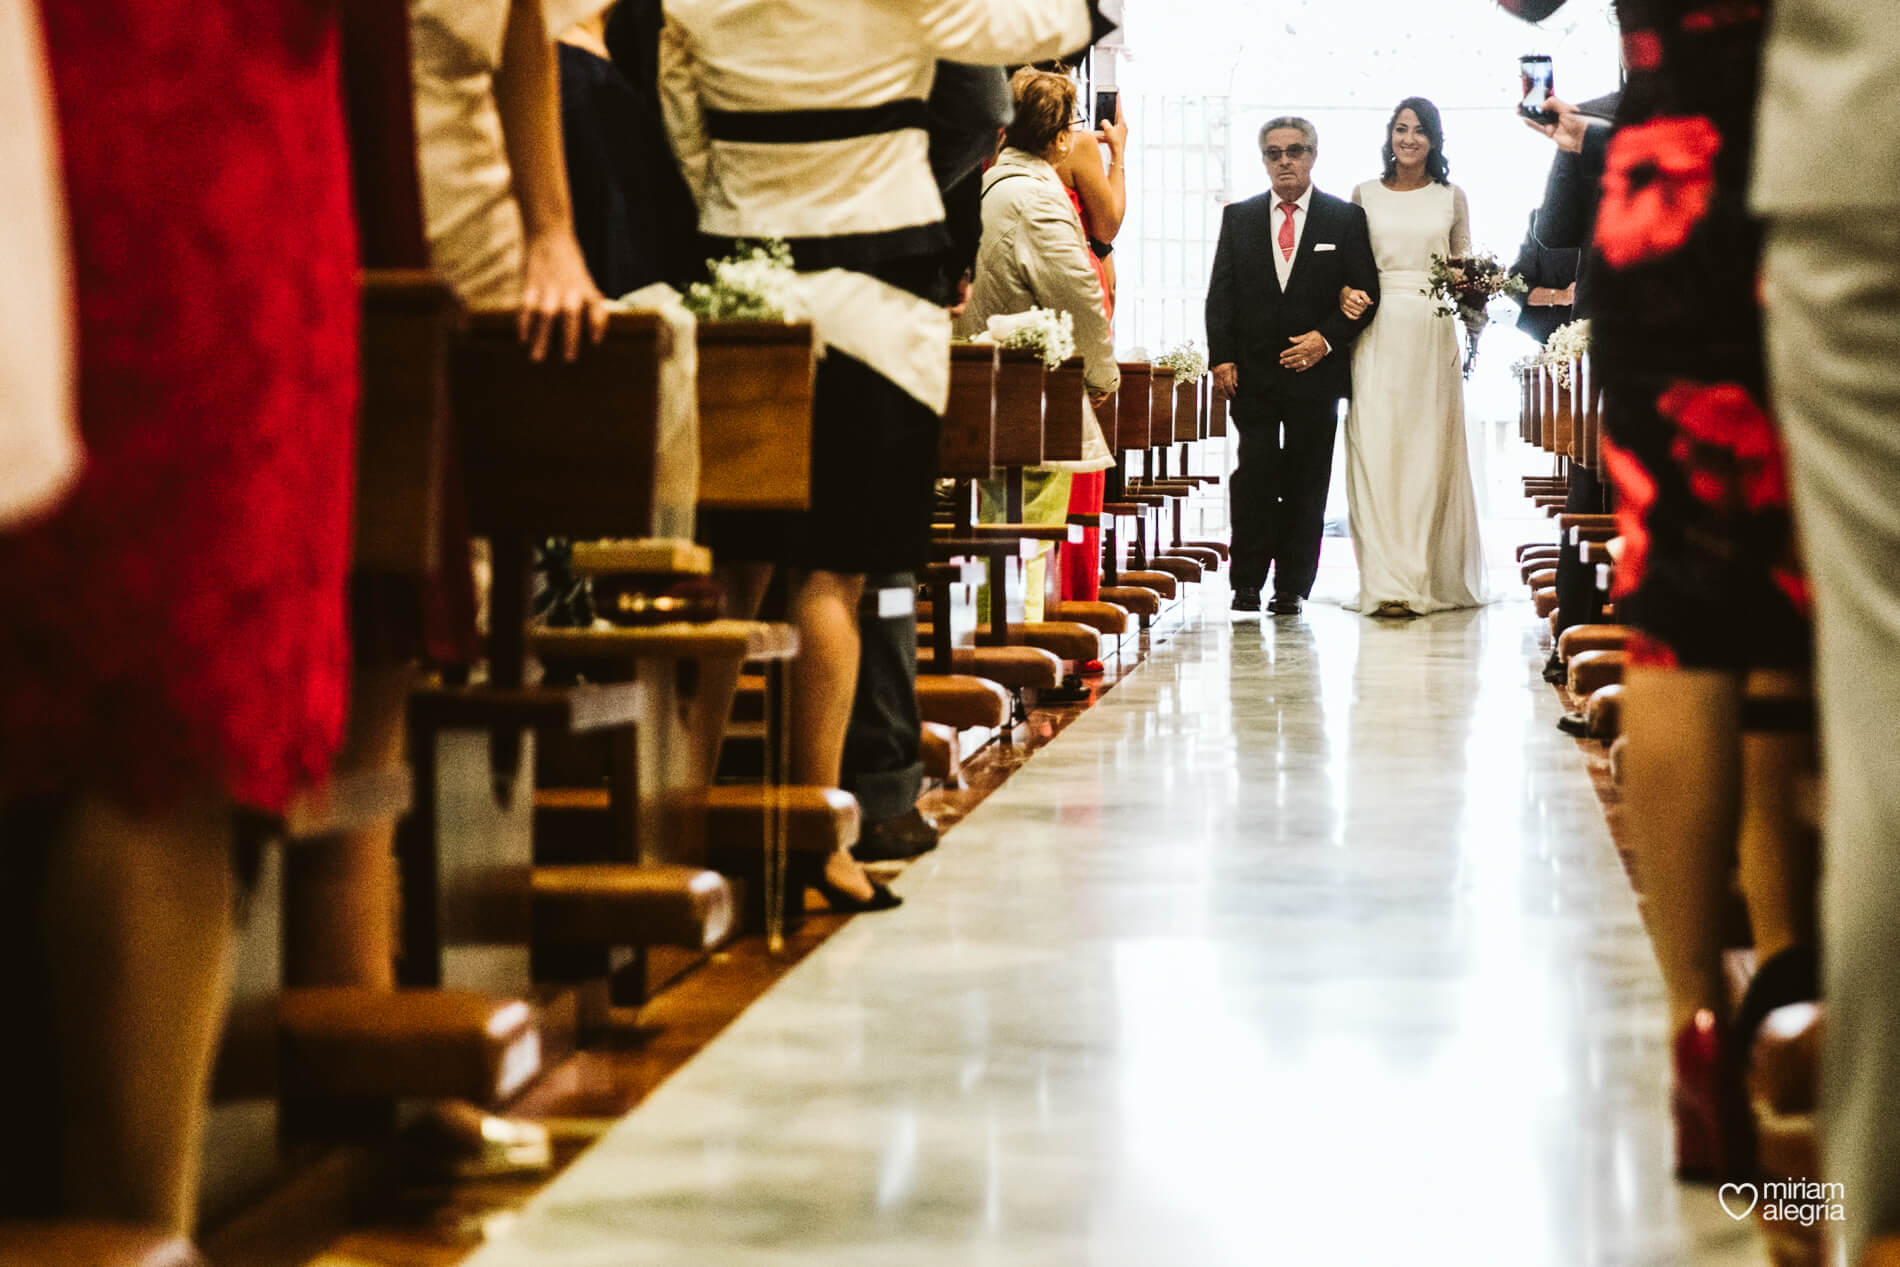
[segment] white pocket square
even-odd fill
[[[1336,244],[1330,243],[1316,243],[1314,249],[1316,252],[1333,251],[1337,249]]]

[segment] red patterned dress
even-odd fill
[[[1810,655],[1806,581],[1797,557],[1779,434],[1768,411],[1761,318],[1756,289],[1761,236],[1746,207],[1767,0],[1623,0],[1618,6],[1628,77],[1607,157],[1596,227],[1592,341],[1605,389],[1606,471],[1615,489],[1625,551],[1616,573],[1618,617],[1645,635],[1632,654],[1644,664],[1729,671],[1805,668]],[[1562,0],[1501,0],[1505,7],[1537,19]]]
[[[9,592],[0,616],[0,801],[89,790],[141,805],[160,805],[182,788],[219,786],[237,801],[271,810],[326,773],[344,721],[348,660],[344,600],[350,544],[357,325],[354,240],[337,72],[334,4],[319,0],[90,0],[43,7],[63,153],[77,289],[78,402],[87,469],[71,497],[53,515],[0,538],[0,571]]]

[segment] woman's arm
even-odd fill
[[[1462,188],[1454,185],[1452,189],[1454,197],[1454,216],[1450,234],[1450,252],[1453,257],[1462,257],[1468,255],[1472,245],[1470,231],[1468,206],[1466,196]]]
[[[1085,227],[1099,241],[1113,243],[1125,218],[1127,204],[1126,179],[1123,157],[1127,128],[1118,121],[1105,129],[1109,161],[1106,172],[1100,156],[1105,143],[1094,134],[1078,131],[1068,163],[1076,191],[1087,214]]]
[[[564,354],[569,361],[578,357],[584,328],[597,343],[605,333],[608,310],[589,274],[574,234],[559,120],[557,62],[539,0],[511,0],[501,62],[493,80],[517,200],[526,234],[519,329],[535,360],[542,358],[557,327],[562,327]]]

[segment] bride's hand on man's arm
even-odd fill
[[[1367,292],[1348,286],[1342,286],[1340,293],[1340,309],[1349,320],[1358,320],[1372,305],[1371,297]]]

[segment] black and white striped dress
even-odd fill
[[[701,535],[722,556],[849,573],[902,571],[917,567],[925,555],[940,422],[948,398],[950,322],[940,293],[938,259],[947,243],[942,202],[929,164],[926,103],[938,60],[1003,66],[1074,53],[1109,29],[1092,0],[668,0],[660,51],[661,104],[711,252],[742,239],[779,238],[790,243],[822,351],[816,386],[812,510],[798,516],[702,515]]]

